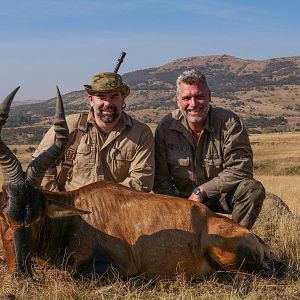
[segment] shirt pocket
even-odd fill
[[[203,161],[204,165],[203,166],[205,170],[205,176],[209,179],[211,179],[215,177],[223,170],[223,166],[222,161],[220,158],[205,158]]]
[[[112,172],[119,182],[125,180],[125,178],[129,176],[129,170],[135,156],[135,152],[133,151],[128,151],[124,150],[122,151],[119,149],[115,148],[111,150],[112,162],[112,168],[113,168]]]
[[[78,145],[76,157],[74,164],[74,169],[83,170],[91,170],[95,164],[94,158],[93,156],[92,145],[84,143],[82,143]]]
[[[185,180],[189,178],[189,172],[188,172],[190,168],[190,158],[188,157],[172,157],[167,159],[170,170],[171,176],[174,180],[179,179],[183,179]]]

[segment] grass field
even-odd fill
[[[289,175],[300,175],[300,132],[296,133],[279,133],[265,134],[251,135],[250,138],[252,146],[254,153],[254,159],[255,175],[274,175],[278,176]]]
[[[279,134],[271,134],[251,135],[251,141],[254,151],[255,177],[263,183],[267,191],[279,196],[290,208],[292,215],[273,216],[267,223],[263,220],[258,221],[253,231],[263,238],[270,247],[275,256],[288,264],[289,268],[287,277],[282,279],[270,278],[262,278],[249,274],[245,277],[237,278],[230,281],[221,281],[217,279],[219,274],[214,274],[206,280],[198,281],[189,281],[181,273],[173,281],[167,280],[148,282],[142,282],[142,278],[135,278],[126,282],[117,278],[109,283],[104,283],[96,279],[89,282],[82,282],[73,280],[68,272],[52,269],[45,270],[36,268],[37,281],[29,280],[14,281],[6,274],[5,265],[2,257],[0,268],[0,299],[213,299],[296,299],[300,299],[300,237],[299,233],[300,217],[300,133],[284,133]],[[21,158],[24,165],[30,158],[30,146],[15,147],[17,156]]]

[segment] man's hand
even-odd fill
[[[202,201],[202,197],[199,195],[197,195],[193,193],[189,196],[189,198],[187,199],[191,200],[201,203]]]
[[[203,198],[206,194],[204,189],[203,186],[199,186],[201,187],[196,187],[193,192],[189,197],[188,199],[191,200],[201,203],[203,199]]]

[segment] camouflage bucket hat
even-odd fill
[[[118,91],[122,92],[125,97],[129,95],[130,91],[130,88],[122,81],[122,77],[118,74],[111,72],[103,72],[93,76],[92,83],[91,85],[84,85],[86,91],[91,95],[101,92],[109,92]]]

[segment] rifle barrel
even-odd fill
[[[126,52],[121,52],[121,54],[117,62],[117,64],[114,70],[114,73],[117,73],[119,69],[121,64],[122,64],[123,60],[126,55]]]

